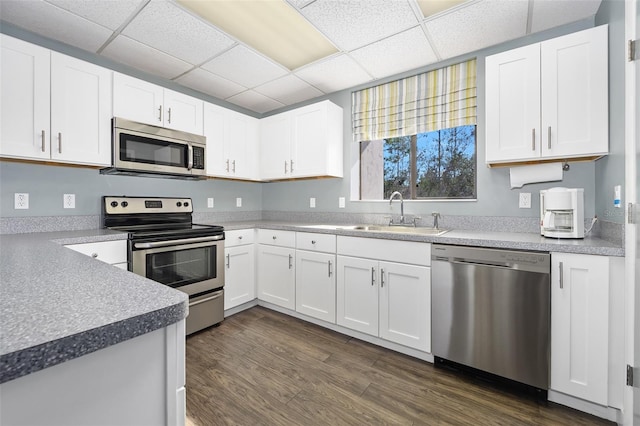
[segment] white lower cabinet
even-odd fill
[[[605,406],[608,402],[609,334],[609,258],[604,256],[585,255],[561,253],[552,253],[551,294],[551,389],[560,392]]]
[[[115,266],[125,270],[127,270],[127,240],[118,240],[116,241],[108,241],[89,243],[85,243],[65,245],[68,248],[96,259]]]
[[[421,243],[379,240],[348,237],[338,237],[337,272],[337,324],[396,343],[430,353],[431,341],[430,324],[430,244]],[[353,257],[358,252],[370,254],[371,258]],[[419,264],[399,263],[402,258]]]
[[[258,239],[257,256],[257,275],[258,295],[259,299],[291,310],[295,310],[295,232],[263,230],[259,229],[257,235]]]
[[[225,281],[224,304],[225,310],[232,308],[255,299],[256,295],[255,286],[255,252],[253,235],[254,231],[252,228],[248,230],[227,231],[225,237],[226,244],[225,249]]]
[[[296,311],[303,314],[332,323],[336,323],[336,281],[335,268],[336,258],[335,254],[310,252],[307,251],[297,250],[296,255]]]

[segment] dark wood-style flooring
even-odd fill
[[[379,424],[434,425],[603,425],[610,422],[552,403],[539,403],[527,397],[521,397],[487,384],[477,382],[472,378],[435,367],[430,363],[414,359],[261,307],[255,307],[225,319],[219,327],[208,329],[187,338],[186,352],[187,412],[187,425],[203,426],[228,424],[241,425],[370,425]]]

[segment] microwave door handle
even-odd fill
[[[188,144],[188,162],[187,169],[190,170],[193,168],[193,148],[191,144]]]

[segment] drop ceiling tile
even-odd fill
[[[233,45],[234,41],[221,32],[185,11],[175,4],[164,0],[156,0],[149,3],[123,31],[122,34],[192,64],[200,64]]]
[[[108,29],[46,2],[38,0],[25,1],[3,0],[0,3],[0,17],[5,21],[35,33],[95,53],[112,34],[112,31]]]
[[[338,47],[344,51],[350,51],[417,25],[418,21],[408,1],[370,0],[352,0],[346,1],[324,0],[318,0],[301,9],[301,13]]]
[[[303,68],[295,72],[294,74],[326,93],[330,93],[359,85],[372,80],[372,76],[370,75],[350,57],[346,54],[342,54]]]
[[[226,99],[227,101],[256,112],[263,113],[277,109],[285,106],[285,105],[252,90],[249,90],[233,96]]]
[[[456,9],[450,13],[446,13],[426,22],[426,26],[438,52],[442,58],[450,58],[524,36],[526,32],[528,5],[527,1],[486,0],[481,2],[472,3],[468,6]]]
[[[216,57],[201,67],[220,76],[233,81],[248,88],[252,88],[285,75],[288,71],[244,46],[238,45]]]
[[[576,0],[570,1],[544,0],[535,0],[533,4],[531,32],[538,32],[572,22],[587,18],[596,14],[601,3],[601,0]]]
[[[127,20],[143,1],[139,0],[121,0],[97,1],[75,0],[47,0],[47,2],[59,7],[112,30],[116,30]]]
[[[359,63],[371,74],[376,78],[381,78],[418,68],[437,61],[437,58],[430,45],[421,27],[418,26],[402,33],[383,40],[354,51],[349,54],[353,59]],[[384,55],[380,54],[385,51]]]
[[[294,75],[288,75],[286,76],[259,86],[254,90],[268,97],[276,100],[286,105],[292,104],[320,96],[322,92]]]
[[[211,95],[220,99],[224,99],[230,96],[237,94],[246,90],[247,88],[202,69],[196,68],[181,76],[175,80],[178,83],[204,93]]]
[[[192,68],[190,64],[175,58],[162,52],[124,36],[118,36],[102,51],[102,55],[121,63],[149,73],[158,76],[168,79],[174,78]]]

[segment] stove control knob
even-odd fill
[[[189,205],[189,203],[188,202],[184,202],[184,207],[188,207]]]
[[[109,204],[112,205],[110,206],[114,208],[118,206],[118,202],[117,201],[113,201]]]
[[[122,201],[121,203],[121,207],[126,208],[128,206],[128,202],[126,201]]]
[[[182,205],[182,204],[179,200],[176,204],[177,207],[181,207]]]

